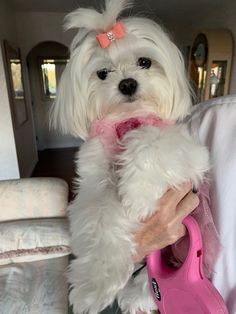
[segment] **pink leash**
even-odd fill
[[[189,236],[189,250],[186,258],[183,264],[180,268],[171,268],[164,264],[161,255],[161,251],[156,251],[147,257],[147,267],[151,292],[161,314],[227,314],[228,311],[222,297],[217,290],[207,278],[203,272],[202,262],[203,258],[202,239],[198,223],[196,221],[193,217],[189,216],[183,222],[187,228]]]

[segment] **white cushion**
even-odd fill
[[[7,221],[21,219],[49,217],[62,217],[66,215],[66,211],[68,200],[68,186],[66,182],[57,178],[27,178],[24,179],[0,181],[0,221]]]
[[[0,223],[0,265],[23,262],[28,262],[58,257],[70,254],[68,222],[66,218],[55,218],[53,219],[39,219],[15,221]]]
[[[68,314],[68,284],[66,278],[66,271],[68,264],[68,259],[65,255],[64,257],[28,263],[20,263],[8,265],[0,267],[0,314]]]

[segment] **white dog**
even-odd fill
[[[119,13],[130,5],[130,1],[120,0],[106,0],[105,9],[100,12],[90,9],[78,9],[67,16],[66,28],[78,28],[79,30],[72,43],[70,60],[62,76],[57,97],[53,109],[52,125],[60,127],[63,132],[72,134],[85,140],[78,154],[77,163],[79,194],[69,207],[69,211],[72,240],[72,250],[76,258],[70,266],[69,281],[71,285],[70,300],[75,313],[97,313],[113,302],[117,297],[121,309],[132,314],[139,310],[149,313],[156,308],[150,293],[145,267],[135,278],[131,277],[135,267],[132,258],[137,250],[132,236],[142,220],[153,214],[157,207],[158,199],[171,187],[176,187],[190,179],[196,188],[203,179],[208,166],[208,151],[192,140],[185,126],[179,123],[188,113],[191,105],[190,94],[182,58],[179,51],[159,25],[149,19],[136,17],[118,19]]]

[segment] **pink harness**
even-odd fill
[[[120,141],[126,133],[130,131],[138,128],[144,126],[155,126],[161,128],[174,124],[174,122],[172,121],[163,120],[159,118],[154,114],[150,114],[145,116],[139,116],[121,120],[116,121],[109,119],[105,118],[100,120],[95,121],[91,128],[90,133],[90,138],[99,137],[104,147],[108,153],[114,156],[121,150]]]

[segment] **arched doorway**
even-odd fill
[[[60,43],[51,41],[47,41],[36,45],[29,53],[27,57],[27,61],[29,72],[31,91],[33,112],[37,139],[37,146],[38,150],[42,150],[46,149],[79,146],[80,140],[72,137],[60,134],[56,131],[49,129],[49,111],[56,95],[56,91],[61,74],[66,65],[69,55],[68,48]]]

